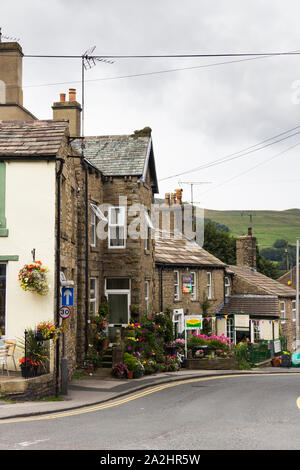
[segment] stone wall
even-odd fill
[[[224,299],[224,269],[208,268],[198,266],[185,268],[181,267],[179,268],[174,265],[174,267],[166,267],[156,266],[155,275],[155,308],[157,311],[169,309],[184,309],[185,314],[202,314],[201,300],[202,302],[205,294],[207,297],[207,272],[211,272],[212,276],[212,294],[208,311],[212,316]],[[191,300],[191,293],[182,293],[182,275],[190,275],[191,271],[196,273],[196,300]],[[174,300],[174,271],[178,271],[180,280],[179,289],[179,300]]]
[[[55,378],[53,373],[47,374],[36,377],[21,380],[17,379],[6,380],[0,383],[0,395],[14,400],[36,400],[43,397],[51,397],[55,396]]]

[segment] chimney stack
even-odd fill
[[[18,42],[3,42],[3,37],[0,35],[0,116],[0,120],[34,120],[36,119],[28,110],[23,107],[22,72],[22,65],[23,55],[22,48]]]
[[[66,94],[61,92],[60,97],[60,101],[54,103],[52,107],[53,111],[53,119],[59,120],[64,119],[69,120],[70,137],[81,137],[81,113],[82,109],[80,104],[76,100],[76,89],[70,87],[69,92],[69,98],[66,102]]]
[[[241,236],[236,239],[236,262],[237,266],[246,266],[251,268],[256,269],[256,237],[252,237],[252,229],[251,226],[248,230],[248,236]]]

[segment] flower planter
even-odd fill
[[[133,370],[128,370],[127,377],[129,379],[133,379]]]
[[[23,365],[21,367],[21,374],[23,378],[29,378],[34,376],[34,371],[32,366],[30,365],[27,366]]]

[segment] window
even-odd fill
[[[296,319],[296,300],[293,300],[292,303],[292,319],[295,323]]]
[[[97,312],[98,307],[97,303],[98,299],[97,290],[98,281],[96,277],[91,277],[90,280],[90,313],[91,315],[95,315]]]
[[[150,218],[147,210],[145,208],[145,250],[148,251],[150,250],[150,230],[153,229],[154,229],[154,227]]]
[[[92,212],[91,215],[91,227],[91,245],[92,247],[96,247],[96,216],[94,212]]]
[[[126,220],[125,207],[109,207],[109,225],[108,230],[109,244],[109,248],[125,248],[126,232]]]
[[[0,80],[0,104],[5,104],[6,102],[6,85],[4,81]]]
[[[207,295],[208,299],[211,299],[212,297],[212,285],[211,287],[212,276],[211,272],[207,272]]]
[[[224,282],[224,291],[225,297],[229,296],[230,294],[230,281],[228,277],[225,277]]]
[[[260,331],[260,323],[258,320],[254,320],[252,321],[251,322],[251,333],[252,335],[251,342],[257,343],[261,336]]]
[[[280,304],[280,315],[281,323],[285,323],[285,318],[286,312],[285,305],[285,301],[281,301]]]
[[[179,273],[178,271],[174,271],[174,299],[175,301],[179,300]]]
[[[196,274],[195,272],[191,272],[191,300],[195,301],[197,299],[197,295],[196,278]]]
[[[227,318],[226,321],[226,337],[229,338],[232,343],[234,342],[234,333],[233,322],[233,318]]]
[[[6,264],[2,263],[0,263],[0,328],[1,332],[0,335],[5,335],[6,313]]]
[[[146,312],[150,311],[149,310],[149,300],[150,286],[150,282],[151,281],[147,280],[145,282],[145,298]]]
[[[130,278],[107,278],[106,283],[105,294],[108,300],[109,308],[109,328],[112,333],[116,327],[124,326],[128,325],[129,321],[130,313]]]

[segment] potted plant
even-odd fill
[[[61,328],[56,328],[55,324],[53,322],[49,321],[42,321],[37,325],[36,330],[36,337],[38,341],[43,341],[51,339],[57,340],[61,331]]]
[[[133,378],[134,372],[135,366],[136,368],[137,361],[133,355],[129,353],[124,353],[124,357],[123,361],[125,366],[127,367],[128,371],[127,377],[129,378]]]
[[[24,372],[28,378],[28,376],[33,376],[35,370],[35,375],[39,375],[46,372],[49,362],[49,351],[47,347],[41,342],[36,339],[36,332],[32,329],[28,329],[25,333],[25,339],[21,341],[18,345],[19,348],[24,350],[24,356],[19,362],[21,369],[24,368]]]
[[[129,379],[128,375],[129,371],[127,367],[124,363],[120,362],[114,365],[112,369],[112,375],[117,378],[121,379],[122,378],[128,377]]]
[[[135,378],[139,378],[143,376],[144,374],[144,368],[143,364],[139,361],[136,361],[136,364],[133,371],[133,377]]]
[[[49,270],[45,267],[42,267],[42,261],[36,261],[33,263],[24,265],[22,269],[19,272],[18,278],[19,278],[20,285],[24,291],[28,291],[37,293],[40,295],[47,295],[49,288],[47,280],[46,274]]]

